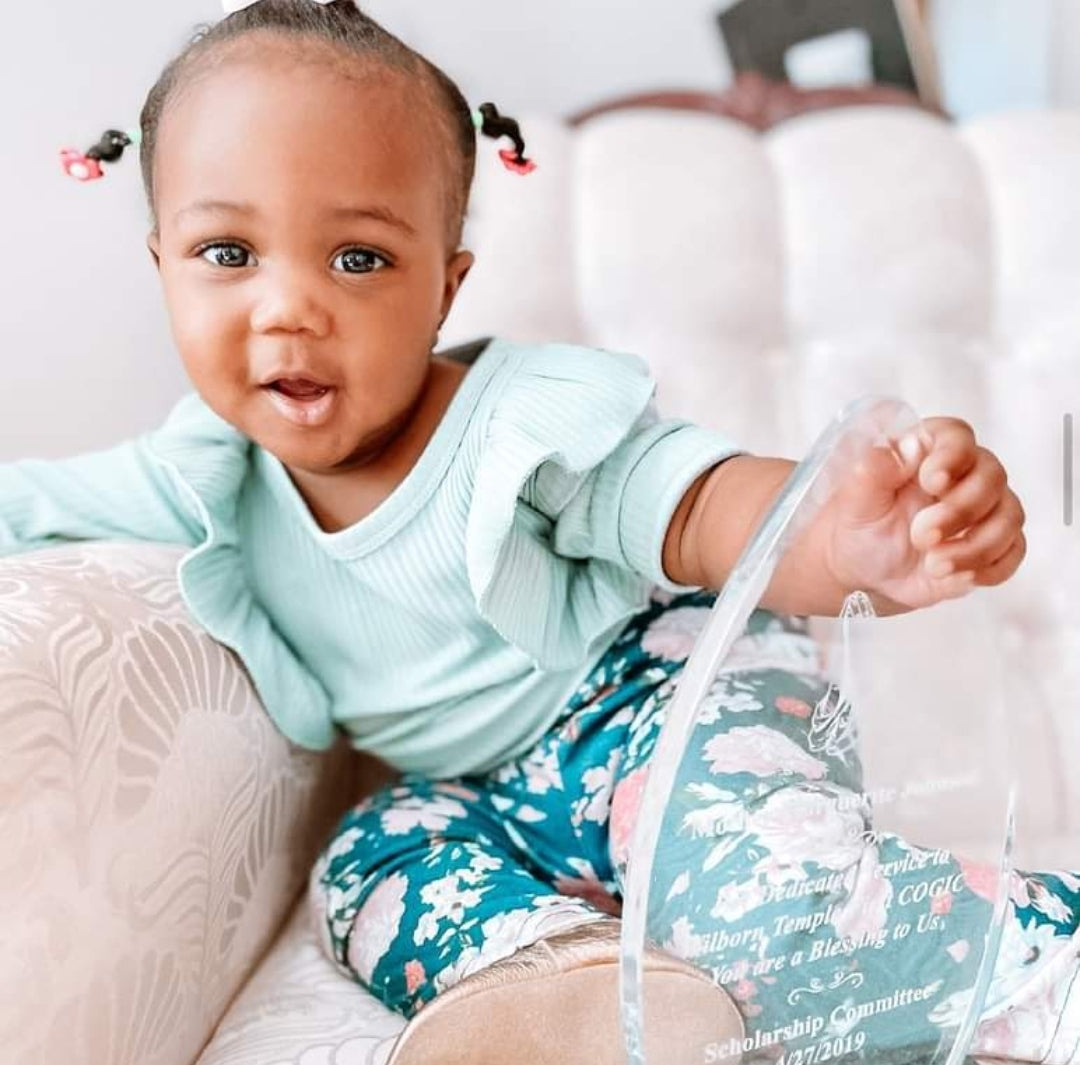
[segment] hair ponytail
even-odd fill
[[[84,153],[74,148],[65,148],[61,150],[61,162],[68,175],[82,181],[97,180],[105,175],[101,166],[102,162],[113,163],[119,161],[127,147],[139,143],[139,134],[110,129],[104,132],[99,140]]]
[[[493,103],[485,102],[474,113],[474,123],[483,135],[496,139],[506,136],[510,137],[514,143],[514,149],[501,149],[499,154],[507,168],[521,174],[528,174],[537,168],[535,162],[524,157],[525,144],[517,121],[510,117],[501,115]]]

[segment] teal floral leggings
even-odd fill
[[[857,756],[829,754],[809,742],[811,711],[829,687],[805,619],[755,610],[703,706],[669,807],[651,891],[650,939],[709,971],[738,1003],[748,1030],[743,1046],[719,1050],[713,1060],[751,1049],[776,1060],[787,1042],[830,1047],[828,1057],[881,1055],[892,1048],[894,1062],[928,1055],[964,1016],[995,894],[996,870],[873,831]],[[632,830],[666,708],[716,595],[705,591],[675,597],[657,590],[648,608],[632,619],[541,740],[527,754],[484,775],[436,781],[409,774],[358,804],[340,820],[311,872],[309,898],[321,944],[338,968],[407,1018],[459,980],[545,936],[619,914]],[[1014,875],[998,961],[972,1053],[1052,1064],[1080,1062],[1080,876],[1064,872]]]

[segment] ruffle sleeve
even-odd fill
[[[177,571],[181,593],[191,613],[214,639],[235,651],[241,659],[269,716],[288,739],[303,747],[322,751],[332,746],[336,736],[328,693],[298,658],[275,627],[245,581],[238,526],[238,506],[250,463],[251,440],[215,413],[195,392],[178,401],[164,424],[150,438],[150,452],[175,481],[176,489],[189,503],[205,532],[200,544],[182,557]]]
[[[685,421],[659,418],[654,401],[655,384],[644,361],[633,355],[554,343],[518,352],[519,361],[487,419],[467,523],[466,554],[469,582],[480,613],[505,638],[529,654],[541,669],[567,669],[582,663],[630,617],[646,606],[653,585],[677,592],[685,588],[668,580],[661,565],[664,537],[678,503],[700,473],[740,451],[730,439]]]

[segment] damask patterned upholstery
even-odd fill
[[[378,771],[341,745],[325,756],[295,748],[274,729],[238,659],[191,621],[174,574],[185,548],[106,541],[52,548],[0,561],[0,945],[0,1061],[21,1065],[183,1065],[194,1062],[234,996],[244,986],[303,890],[316,852],[335,819]]]

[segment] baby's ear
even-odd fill
[[[448,273],[454,278],[455,293],[471,269],[475,261],[475,255],[466,249],[459,249],[451,260]]]
[[[160,240],[159,235],[155,232],[151,232],[147,239],[147,245],[156,269],[160,270]]]
[[[459,288],[472,267],[474,260],[474,255],[469,251],[463,249],[456,252],[447,264],[446,278],[441,313],[441,321],[445,321],[450,311]]]

